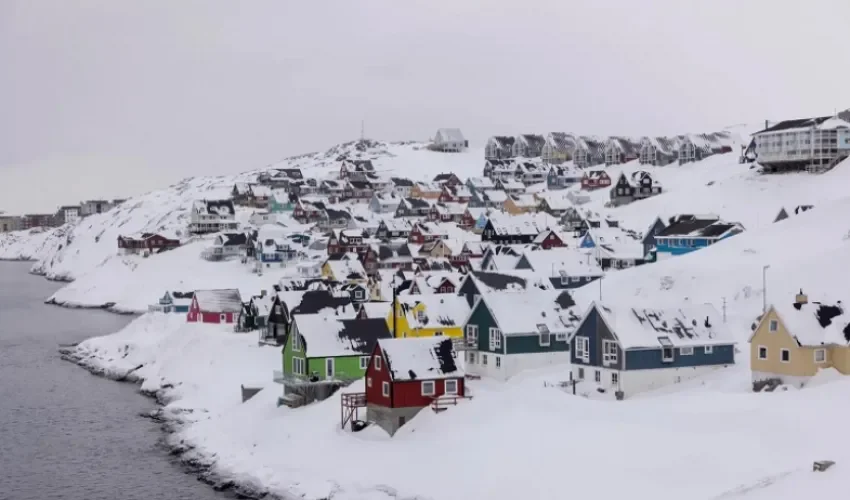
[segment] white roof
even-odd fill
[[[198,290],[194,292],[194,296],[198,303],[201,312],[220,313],[235,313],[241,311],[242,306],[241,295],[237,289],[220,289],[216,290]]]
[[[841,300],[810,300],[808,304],[801,305],[799,311],[794,305],[796,296],[790,295],[781,302],[773,304],[773,306],[789,333],[797,339],[800,344],[808,346],[816,346],[828,344],[848,345],[848,340],[844,332],[850,322],[850,317],[846,314]],[[819,321],[819,315],[823,322]]]
[[[465,141],[464,137],[462,133],[459,128],[442,128],[438,130],[438,134],[441,138],[443,142],[461,142]]]
[[[366,273],[364,268],[360,261],[355,259],[342,259],[340,260],[328,260],[327,262],[334,277],[339,280],[343,280],[348,279],[349,276],[355,274],[362,278],[366,278]]]
[[[251,185],[251,191],[255,197],[268,197],[272,196],[272,191],[270,187],[261,185]]]
[[[546,182],[541,182],[537,183],[531,184],[526,187],[526,193],[542,193],[548,190],[548,186]]]
[[[617,307],[610,304],[595,302],[590,307],[595,307],[623,349],[659,348],[663,345],[679,347],[730,344],[736,344],[715,308],[711,304],[688,305],[673,309],[655,309],[640,307]]]
[[[368,318],[385,318],[389,317],[392,309],[391,302],[365,302],[360,305],[361,310],[365,310],[365,316]]]
[[[554,228],[559,226],[557,219],[546,213],[541,213],[514,215],[499,213],[492,213],[489,218],[497,234],[502,235],[522,235],[534,233],[536,235],[547,229]]]
[[[538,203],[537,199],[531,194],[518,194],[512,195],[513,203],[518,207],[535,207]]]
[[[550,333],[572,333],[578,325],[581,319],[580,311],[575,306],[563,310],[555,301],[564,291],[553,291],[529,289],[525,291],[511,291],[487,294],[483,300],[490,311],[503,334],[508,335],[539,333],[538,325],[545,325]]]
[[[555,192],[548,192],[537,195],[538,197],[546,201],[548,206],[553,210],[565,210],[573,206],[573,204],[566,195]]]
[[[404,295],[398,297],[398,301],[408,311],[407,318],[410,328],[438,328],[443,327],[450,328],[462,326],[469,312],[469,306],[465,297],[449,294],[432,294],[430,295]],[[411,312],[416,305],[422,303],[426,312],[422,318]]]
[[[393,380],[427,380],[464,377],[463,369],[456,363],[456,358],[451,338],[446,337],[422,337],[424,338],[380,339],[378,343],[386,359]]]
[[[410,231],[411,225],[409,221],[405,219],[401,218],[388,218],[381,220],[385,225],[389,231]]]
[[[524,255],[531,265],[534,271],[553,277],[559,276],[562,272],[569,276],[600,276],[604,274],[596,260],[578,249],[566,248],[553,248],[548,250],[536,250],[526,251]]]
[[[298,331],[304,338],[310,357],[325,357],[348,356],[358,354],[363,354],[348,338],[341,338],[340,333],[346,328],[339,318],[329,314],[321,313],[317,314],[299,314],[294,316],[294,320],[297,325]]]
[[[513,179],[506,179],[499,181],[503,188],[508,189],[525,190],[526,186],[521,181]]]
[[[639,241],[635,240],[625,240],[608,243],[604,243],[597,246],[600,255],[608,258],[624,260],[639,260],[645,257],[643,244]]]
[[[492,180],[488,177],[470,177],[468,180],[469,183],[477,189],[487,189],[492,188],[495,186]]]
[[[497,190],[488,190],[484,191],[485,194],[488,200],[498,203],[503,202],[507,200],[507,194],[502,190]]]

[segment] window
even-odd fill
[[[758,349],[758,359],[763,360],[767,360],[768,358],[768,352],[767,347],[763,346],[759,346]]]
[[[501,366],[501,357],[497,356],[495,356],[495,362],[496,368],[500,368]]]
[[[575,348],[576,358],[581,360],[585,362],[589,362],[589,338],[584,336],[576,336],[576,344]]]
[[[477,344],[478,338],[478,325],[467,325],[466,329],[467,337],[467,345],[473,345]]]
[[[680,355],[693,355],[694,351],[693,347],[684,347],[680,348]]]
[[[595,382],[601,382],[601,373],[599,370],[595,370],[594,376]]]
[[[616,372],[612,372],[611,375],[611,380],[612,384],[618,384],[619,382],[619,374]]]
[[[445,388],[444,393],[454,395],[458,394],[458,389],[457,380],[445,380]]]
[[[482,365],[487,366],[488,362],[488,357],[486,354],[482,354]]]
[[[549,346],[551,343],[551,334],[546,324],[538,324],[537,326],[539,333],[539,344],[542,346]]]
[[[780,353],[781,355],[781,362],[787,363],[790,362],[790,351],[787,349],[781,349]]]
[[[672,362],[674,359],[674,349],[671,345],[670,347],[662,347],[662,361],[667,362]]]
[[[361,356],[359,360],[359,367],[364,370],[368,367],[369,361],[369,357],[367,356]]]
[[[603,365],[617,364],[618,358],[617,343],[611,340],[603,340]]]
[[[419,310],[418,312],[417,310],[417,320],[421,323],[425,323],[426,321],[426,316],[424,311],[423,310]]]
[[[581,281],[581,278],[579,277],[571,277],[570,279],[572,283],[576,283]]]
[[[372,379],[371,377],[367,377],[366,381],[367,383],[367,387],[370,388],[372,387]]]
[[[569,277],[565,275],[561,275],[561,285],[567,285],[569,282]]]
[[[778,329],[778,321],[776,320],[770,320],[769,325],[769,331],[772,332],[776,332]]]
[[[558,332],[560,333],[556,333],[556,341],[566,341],[567,339],[567,334],[564,332]]]
[[[824,363],[826,359],[826,353],[825,349],[816,349],[814,352],[814,359],[815,363]]]
[[[493,350],[501,348],[501,331],[497,328],[490,327],[489,332],[489,346],[491,350]]]
[[[293,334],[292,346],[292,350],[295,352],[300,352],[301,348],[301,340],[300,335],[296,331],[294,335]]]
[[[468,359],[469,363],[474,364],[476,360],[476,356],[474,352],[468,352]]]
[[[704,353],[707,354],[712,354],[713,352],[713,346],[705,346],[704,349]]]
[[[584,369],[583,367],[579,367],[578,370],[578,378],[581,380],[585,379],[584,378]]]
[[[435,388],[434,381],[421,381],[421,394],[424,396],[433,396],[435,393]]]
[[[381,369],[381,357],[379,356],[375,356],[374,365],[374,367],[376,371],[380,371]]]
[[[220,317],[220,322],[226,322],[226,314],[221,314]]]
[[[390,386],[389,382],[383,382],[382,385],[382,395],[385,397],[390,397]]]
[[[363,290],[359,289],[358,289],[356,290],[355,291],[355,298],[356,300],[360,300],[364,299],[364,294]]]

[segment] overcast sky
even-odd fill
[[[0,211],[43,211],[84,198],[126,196],[166,185],[187,176],[236,172],[260,167],[288,155],[318,150],[359,137],[361,120],[365,120],[367,136],[383,140],[428,139],[439,126],[460,126],[473,144],[482,144],[489,135],[560,130],[582,134],[633,135],[696,132],[744,122],[831,113],[836,107],[848,107],[850,1],[722,0],[546,0],[342,0],[338,1],[238,0],[0,0]]]

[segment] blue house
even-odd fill
[[[158,300],[157,304],[149,306],[149,310],[153,312],[174,313],[186,314],[189,310],[193,298],[194,292],[188,292],[184,293],[178,292],[173,292],[173,293],[166,291],[162,297]]]
[[[564,189],[574,184],[581,182],[581,176],[575,168],[567,166],[557,165],[551,167],[548,173],[546,181],[549,190],[559,190]]]
[[[616,307],[595,301],[582,318],[570,340],[572,370],[571,376],[576,382],[577,392],[584,394],[609,394],[619,399],[639,393],[682,382],[734,364],[735,342],[714,307],[709,304],[691,305],[669,309],[651,309],[632,307]]]
[[[673,256],[685,254],[708,246],[744,231],[744,227],[739,223],[722,221],[716,216],[701,216],[684,214],[670,218],[670,225],[658,232],[655,236],[656,255],[659,260]]]

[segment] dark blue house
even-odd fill
[[[658,309],[620,307],[594,302],[583,317],[570,340],[572,369],[571,376],[576,382],[578,394],[607,394],[620,399],[642,392],[670,385],[703,375],[714,370],[734,364],[735,342],[714,307],[709,304],[684,306],[680,308]]]
[[[655,242],[657,258],[661,259],[684,254],[709,246],[719,241],[743,232],[745,228],[739,223],[722,221],[716,216],[702,216],[683,214],[671,218],[669,225],[655,235]]]

